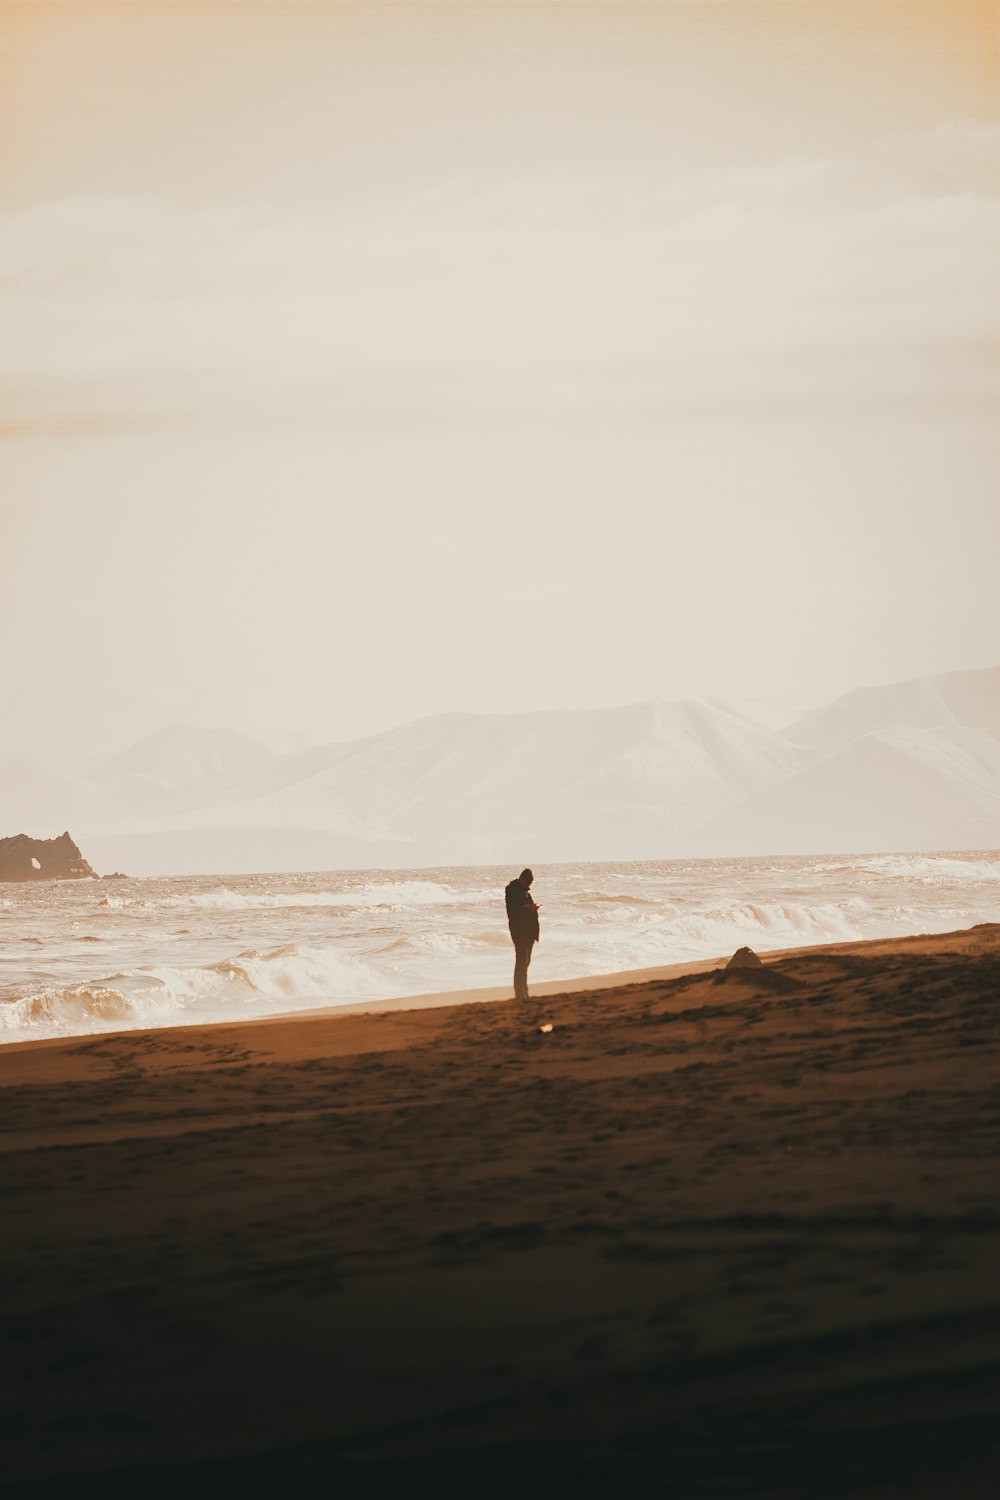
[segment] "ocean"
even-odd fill
[[[517,870],[476,867],[383,871],[181,877],[0,885],[0,1041],[238,1019],[429,992],[509,984],[514,958],[504,913],[503,890]],[[1000,917],[1000,851],[623,863],[578,863],[536,868],[532,895],[540,902],[542,935],[531,968],[532,981],[561,980],[731,954],[740,945],[769,949],[955,929]]]

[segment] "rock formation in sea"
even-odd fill
[[[64,832],[60,837],[46,840],[35,840],[24,834],[0,839],[0,881],[4,882],[90,878],[99,878],[68,833]]]

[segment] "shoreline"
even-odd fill
[[[682,960],[674,963],[559,980],[545,981],[531,985],[531,1000],[592,993],[652,982],[669,982],[676,979],[723,970],[732,957],[731,953],[703,959]],[[254,1019],[265,1022],[317,1017],[330,1018],[340,1014],[379,1014],[387,1011],[446,1007],[470,1004],[515,1002],[509,985],[430,992],[264,1015]],[[945,934],[919,933],[879,938],[864,938],[780,948],[752,950],[765,964],[808,954],[835,953],[874,949],[882,945],[924,944],[946,936],[975,931],[977,927],[992,924],[975,924],[968,928]]]
[[[510,984],[425,992],[320,1005],[307,1008],[209,1020],[185,1021],[166,1026],[145,1026],[79,1032],[0,1043],[0,1057],[15,1052],[112,1037],[236,1028],[388,1015],[409,1011],[450,1009],[470,1005],[515,1003]],[[544,982],[531,985],[531,1001],[591,994],[654,982],[664,982],[723,970],[733,954],[723,954],[714,957]],[[864,938],[786,948],[753,950],[762,961],[770,963],[810,954],[845,953],[934,942],[991,924],[978,924],[951,934],[925,933],[879,938]]]
[[[268,1011],[252,1016],[222,1018],[218,1021],[200,1020],[159,1027],[135,1027],[61,1034],[50,1037],[28,1038],[0,1044],[0,1056],[10,1051],[136,1033],[164,1033],[234,1026],[249,1026],[387,1014],[413,1010],[452,1008],[465,1005],[514,1002],[510,984],[435,991],[319,1005],[311,1008],[274,1012]],[[571,979],[540,982],[532,987],[532,999],[601,990],[654,979],[672,979],[689,973],[706,972],[727,962],[727,958],[712,958],[649,968]]]
[[[47,1039],[0,1049],[0,1185],[7,1213],[0,1249],[0,1330],[14,1375],[3,1477],[12,1494],[77,1494],[81,1478],[113,1494],[219,1491],[251,1479],[308,1487],[319,1474],[347,1492],[381,1493],[415,1479],[492,1494],[652,1490],[691,1497],[950,1496],[990,1494],[1000,1453],[1000,1315],[995,1270],[1000,1251],[1000,923],[950,933],[782,950],[750,970],[627,973],[516,1005],[433,996],[399,1007]]]

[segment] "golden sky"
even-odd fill
[[[838,156],[885,134],[932,128],[943,121],[994,119],[998,92],[997,5],[959,0],[792,0],[593,5],[501,3],[366,5],[271,3],[48,3],[3,4],[4,119],[0,163],[5,202],[17,204],[82,193],[155,193],[197,201],[244,195],[333,197],[416,187],[470,171],[477,179],[535,171],[769,159],[789,155]]]

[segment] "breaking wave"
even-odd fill
[[[655,911],[638,911],[631,918],[619,907],[611,918],[599,909],[584,921],[582,932],[567,935],[563,950],[566,962],[574,963],[575,972],[610,972],[726,955],[745,944],[765,950],[854,940],[868,935],[870,908],[862,898],[851,898],[838,903],[747,902],[719,904],[697,911],[664,901]]]
[[[681,933],[701,943],[729,939],[730,935],[754,934],[759,938],[791,939],[797,941],[846,941],[863,935],[864,920],[870,909],[862,898],[850,898],[838,903],[745,902],[709,910],[702,916],[680,914],[677,925]]]
[[[151,966],[76,985],[44,988],[0,1004],[0,1029],[6,1041],[44,1036],[141,1028],[261,1016],[276,1011],[350,1003],[366,999],[387,998],[398,991],[391,979],[383,978],[361,960],[332,948],[287,946],[266,953],[249,950],[229,959],[203,966]]]
[[[11,958],[0,982],[0,1040],[230,1020],[375,999],[507,984],[512,966],[503,900],[507,871],[457,869],[149,878],[116,887],[112,894],[87,882],[35,886],[2,895],[4,953]],[[557,981],[727,956],[744,944],[760,952],[959,928],[996,919],[1000,853],[994,850],[780,859],[565,866],[540,871],[542,940],[531,965],[536,981]]]
[[[1000,859],[965,859],[947,856],[894,854],[870,857],[854,867],[860,871],[869,870],[903,880],[924,882],[935,885],[948,884],[974,883],[1000,880]]]

